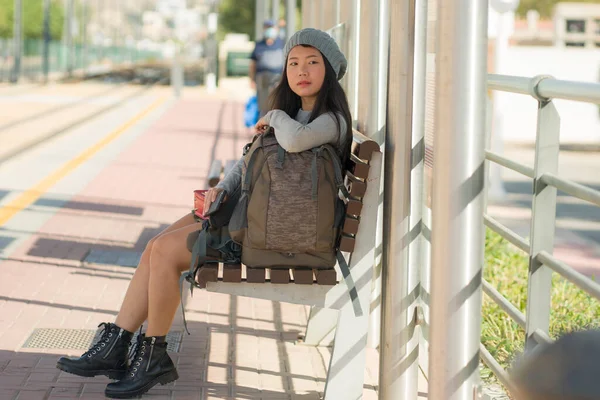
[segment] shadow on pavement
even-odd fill
[[[299,381],[316,381],[324,383],[324,379],[305,374],[297,374],[280,364],[267,363],[262,366],[260,360],[253,362],[245,357],[249,349],[235,348],[236,336],[248,334],[275,339],[278,346],[290,338],[294,332],[265,331],[248,329],[238,330],[233,326],[219,324],[189,321],[191,335],[183,334],[177,351],[169,353],[177,367],[180,378],[175,382],[167,385],[154,387],[143,398],[167,400],[178,399],[228,399],[251,400],[264,398],[273,399],[316,400],[320,399],[320,393],[315,391],[296,391],[290,388],[285,390],[279,387],[269,388],[269,380]],[[43,399],[63,397],[85,399],[104,399],[104,387],[111,381],[105,377],[84,378],[69,374],[59,370],[55,367],[57,359],[63,355],[78,356],[86,350],[52,348],[44,349],[26,348],[17,352],[4,350],[0,350],[0,399]],[[213,343],[212,335],[226,333],[228,337],[228,361],[221,363],[222,343]],[[255,382],[247,380],[248,376],[256,376]],[[221,351],[215,352],[215,345],[220,346]],[[245,378],[238,378],[239,374]]]

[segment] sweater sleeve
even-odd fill
[[[217,184],[216,187],[226,190],[228,194],[232,193],[240,186],[242,177],[243,158],[241,158],[233,167],[224,178],[224,179]]]
[[[345,121],[340,117],[340,127],[339,129],[334,116],[332,113],[324,113],[308,124],[304,125],[290,117],[287,113],[281,110],[271,110],[264,117],[267,123],[274,128],[277,140],[283,149],[289,152],[301,152],[325,144],[331,144],[338,145],[340,138],[340,132],[346,132]]]

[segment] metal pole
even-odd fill
[[[17,83],[20,77],[21,72],[22,42],[23,33],[22,20],[22,0],[14,0],[14,23],[13,27],[14,49],[14,62],[13,67],[12,74],[10,79],[11,83]]]
[[[379,20],[379,0],[362,0],[366,5],[360,9],[360,20],[361,28],[365,28],[363,33],[357,38],[359,42],[360,54],[358,58],[358,73],[360,77],[358,84],[359,105],[358,112],[358,130],[362,133],[380,143],[382,138],[381,132],[378,131],[378,102],[379,98],[378,87],[378,54],[379,32],[378,28]]]
[[[208,64],[208,70],[206,76],[206,87],[209,92],[216,90],[216,75],[218,51],[218,44],[215,37],[217,29],[217,21],[218,17],[214,1],[211,5],[211,11],[208,16],[208,25],[207,54],[209,59]]]
[[[352,11],[350,27],[350,47],[348,57],[349,62],[348,83],[348,92],[347,94],[351,113],[354,119],[353,124],[356,128],[356,121],[358,117],[358,98],[359,76],[359,64],[360,48],[359,44],[361,31],[360,27],[361,17],[361,0],[351,0],[352,4]]]
[[[286,40],[290,38],[296,31],[296,0],[286,0]]]
[[[43,7],[43,14],[44,12],[43,21],[43,67],[44,83],[48,83],[49,75],[49,49],[51,37],[50,28],[50,0],[44,0]]]
[[[73,74],[74,65],[73,64],[74,60],[73,47],[73,32],[74,4],[74,0],[67,0],[67,10],[65,22],[65,28],[66,26],[65,35],[66,57],[66,70],[68,78],[72,78]]]
[[[488,0],[446,0],[438,3],[437,90],[436,99],[434,180],[433,197],[431,297],[431,324],[429,390],[429,398],[433,400],[474,400],[481,394],[479,375],[479,354],[481,315],[481,290],[484,238],[483,211],[484,189],[484,156],[486,101]]]
[[[391,2],[388,16],[391,21],[389,36],[389,49],[387,101],[387,133],[385,139],[385,160],[383,221],[382,316],[380,354],[380,400],[417,399],[418,357],[418,337],[414,334],[416,325],[416,307],[418,303],[418,268],[410,269],[408,261],[409,247],[412,241],[410,233],[411,156],[413,124],[413,95],[415,16],[415,0],[396,0]]]
[[[80,24],[81,28],[82,48],[82,61],[81,66],[84,77],[87,71],[88,55],[88,41],[87,28],[88,8],[87,1],[83,0],[81,4],[81,19]]]
[[[256,0],[255,7],[256,5],[255,12],[255,41],[257,42],[262,39],[263,25],[265,19],[264,16],[265,4],[265,0]]]
[[[279,20],[279,16],[280,10],[279,12],[280,4],[280,0],[272,0],[272,19],[275,24],[277,24],[277,21]]]
[[[374,61],[372,73],[368,75],[372,77],[371,100],[372,108],[370,108],[368,121],[371,121],[371,129],[368,133],[379,143],[384,144],[387,112],[388,80],[388,64],[390,29],[390,9],[388,0],[380,0],[375,8],[376,12],[372,17],[373,29],[377,31],[377,40],[372,44]],[[375,272],[372,285],[371,309],[369,337],[369,347],[378,348],[381,340],[383,278],[382,274],[383,262],[383,249],[375,253]],[[376,240],[377,248],[382,249],[381,245],[383,241],[383,213],[379,213]],[[381,193],[383,193],[385,180],[382,180]]]

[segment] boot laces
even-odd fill
[[[111,324],[103,322],[98,325],[99,328],[102,328],[101,336],[96,343],[91,346],[90,349],[83,354],[82,357],[86,357],[90,358],[98,353],[109,343],[111,339],[114,335],[113,331],[111,328]]]
[[[129,351],[128,357],[130,364],[127,372],[127,376],[134,378],[137,373],[140,369],[142,363],[147,350],[147,343],[144,336],[141,332],[141,326],[140,331],[137,337],[135,343],[131,347]]]

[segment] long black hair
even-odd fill
[[[323,83],[318,95],[309,119],[309,123],[322,114],[329,112],[334,114],[337,126],[340,131],[340,138],[347,138],[345,148],[340,149],[342,165],[347,168],[349,163],[352,140],[352,119],[346,95],[343,89],[339,83],[335,72],[328,60],[323,56],[325,67],[325,74]],[[287,60],[286,60],[282,77],[280,81],[271,94],[269,100],[270,109],[277,109],[285,111],[291,118],[295,118],[302,105],[300,96],[293,92],[289,84],[287,77]],[[341,132],[340,115],[346,124],[346,132]],[[312,47],[307,45],[301,45],[304,47]]]

